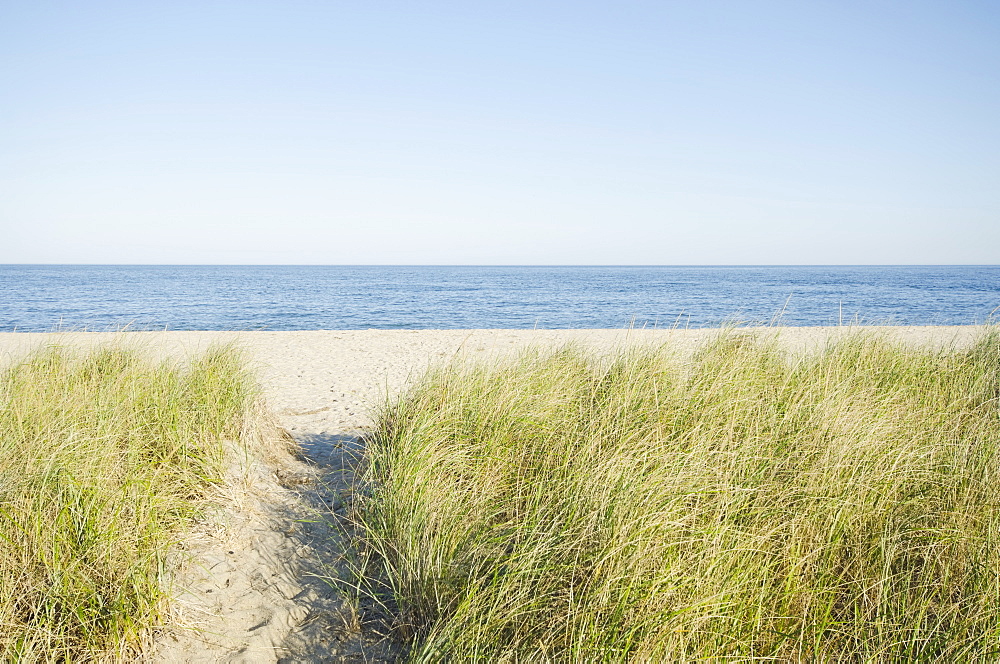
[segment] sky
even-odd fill
[[[237,264],[566,264],[580,265],[875,264],[1000,264],[1000,2],[775,1],[605,2],[338,2],[333,0],[60,2],[0,0],[0,263]]]

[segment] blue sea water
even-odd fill
[[[108,330],[128,325],[135,329],[214,330],[413,329],[468,328],[618,328],[629,326],[700,327],[730,322],[769,322],[778,317],[784,325],[803,326],[859,322],[915,325],[984,323],[1000,306],[1000,266],[876,266],[644,267],[230,266],[0,265],[0,331]]]

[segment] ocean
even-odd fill
[[[987,322],[1000,309],[1000,266],[749,266],[621,267],[587,266],[150,266],[83,265],[0,265],[0,331],[116,330],[125,327],[142,330],[262,330],[383,329],[701,327],[732,323],[771,323],[800,326],[851,324],[963,325]]]

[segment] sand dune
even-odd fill
[[[270,459],[246,459],[234,454],[232,490],[222,500],[227,507],[202,526],[176,555],[174,622],[155,636],[158,662],[386,661],[398,654],[381,635],[387,629],[377,607],[353,606],[326,578],[344,575],[351,530],[343,514],[350,508],[353,463],[360,452],[357,434],[372,422],[372,410],[388,395],[396,394],[428,367],[459,355],[483,359],[508,354],[530,345],[552,346],[572,342],[599,349],[624,344],[670,343],[688,351],[719,331],[701,330],[401,330],[264,332],[131,332],[118,335],[102,333],[0,333],[0,365],[9,362],[40,346],[57,344],[83,348],[113,341],[137,346],[157,357],[182,360],[218,342],[233,342],[244,348],[261,382],[268,406],[305,450],[304,459],[282,453]],[[980,330],[974,327],[888,327],[879,329],[907,343],[933,345],[963,344]],[[852,328],[784,328],[772,330],[794,353],[817,347]]]

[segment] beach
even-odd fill
[[[635,344],[669,344],[688,351],[719,332],[715,328],[661,330],[643,329],[594,330],[414,330],[202,332],[183,331],[108,333],[0,333],[0,365],[37,347],[53,344],[84,348],[116,341],[133,344],[159,358],[185,359],[215,344],[235,343],[244,350],[262,385],[268,404],[284,427],[297,435],[352,432],[371,424],[371,410],[388,395],[394,395],[430,366],[441,364],[457,356],[486,359],[516,352],[532,345],[550,347],[571,343],[598,349]],[[818,348],[830,340],[857,330],[878,330],[904,342],[919,345],[944,345],[969,341],[980,328],[975,326],[853,327],[821,327],[747,328],[775,334],[792,353]]]
[[[150,649],[156,662],[273,661],[320,659],[331,661],[391,661],[398,653],[383,635],[389,631],[377,609],[350,603],[327,579],[338,575],[349,561],[350,531],[348,518],[361,433],[372,424],[374,411],[428,369],[457,357],[488,361],[531,347],[556,347],[570,343],[599,351],[633,345],[668,344],[687,354],[720,332],[716,329],[622,330],[404,330],[241,332],[0,333],[0,365],[8,365],[36,348],[55,345],[84,349],[110,343],[132,346],[157,358],[183,361],[216,344],[234,344],[243,350],[262,387],[264,400],[278,423],[300,445],[302,452],[275,450],[258,458],[234,456],[225,495],[218,496],[219,511],[200,525],[177,553],[172,578],[176,600],[171,611],[171,624],[156,633]],[[973,326],[871,328],[908,344],[943,347],[967,343],[982,329]],[[775,335],[792,354],[818,349],[831,340],[860,328],[813,328],[759,328],[758,333]]]

